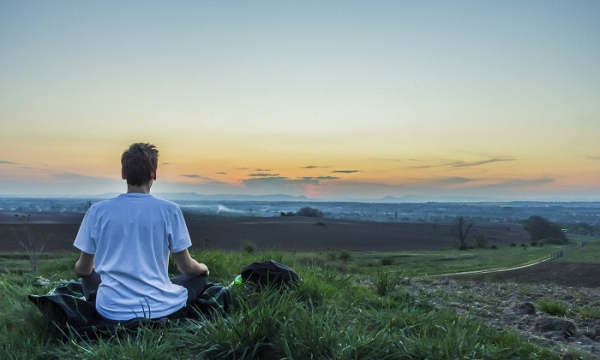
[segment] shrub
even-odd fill
[[[371,282],[375,288],[376,292],[379,296],[383,296],[387,295],[390,291],[394,290],[396,286],[400,283],[400,279],[392,276],[389,272],[383,271],[378,271],[375,275],[371,277]]]
[[[543,242],[545,244],[550,244],[561,245],[565,243],[564,241],[559,239],[553,238],[547,238],[540,241]]]
[[[510,247],[516,247],[517,246],[516,243],[514,243],[514,242],[510,244]]]
[[[299,210],[298,209],[297,216],[314,217],[323,217],[323,213],[319,210],[314,208],[308,207],[304,207]]]
[[[382,266],[388,266],[393,265],[394,261],[395,260],[391,257],[384,257],[380,259],[380,261]]]
[[[496,250],[498,249],[497,245],[493,245],[492,244],[491,249]]]
[[[531,241],[530,244],[530,246],[534,247],[538,246],[538,242],[536,241]]]
[[[340,250],[339,256],[338,254],[340,260],[343,262],[348,262],[352,260],[352,255],[346,250],[342,250],[341,252]]]
[[[327,260],[332,261],[338,260],[337,259],[338,255],[336,251],[332,249],[328,249],[330,250],[326,253],[326,256]]]
[[[483,234],[479,234],[475,236],[475,240],[477,247],[481,248],[485,248],[487,243],[487,240]]]
[[[524,223],[525,228],[529,233],[532,240],[537,240],[548,239],[552,241],[556,241],[558,243],[564,243],[568,241],[567,237],[560,227],[556,224],[542,217],[538,216],[530,216]]]
[[[325,259],[321,256],[314,256],[306,254],[300,254],[295,256],[295,263],[304,266],[311,267],[318,267],[322,268],[325,267],[326,263]]]
[[[249,254],[253,254],[256,253],[257,247],[257,245],[253,242],[248,240],[244,240],[242,243],[241,248],[242,251]]]

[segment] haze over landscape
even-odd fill
[[[284,194],[326,200],[417,196],[435,199],[600,200],[600,1],[457,1],[387,1],[219,2],[197,1],[156,2],[0,1],[0,196],[73,196],[123,192],[126,186],[120,178],[120,154],[132,142],[156,143],[161,155],[154,193],[193,192],[200,194]]]

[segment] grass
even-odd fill
[[[395,259],[391,265],[384,266],[376,262],[384,254],[368,253],[353,253],[345,261],[338,256],[332,257],[324,253],[303,254],[285,253],[274,250],[260,253],[211,251],[191,254],[211,267],[211,280],[227,285],[250,262],[272,259],[290,266],[300,274],[302,282],[290,291],[249,293],[238,287],[231,288],[234,301],[231,319],[207,323],[196,329],[161,328],[153,329],[142,327],[138,331],[95,341],[59,340],[52,325],[41,312],[26,300],[26,295],[45,293],[63,279],[72,279],[75,254],[45,255],[37,273],[6,270],[0,277],[0,359],[59,359],[68,358],[91,359],[391,359],[578,359],[578,354],[557,354],[524,340],[510,330],[493,329],[468,314],[459,315],[434,307],[426,297],[417,297],[406,292],[398,284],[401,278],[434,272],[478,269],[487,256],[488,267],[507,266],[514,262],[523,262],[543,256],[541,252],[506,247],[495,251],[487,249],[385,254]],[[16,256],[11,258],[18,267],[19,261],[27,263],[28,259]],[[599,313],[590,307],[587,316],[596,317]],[[39,283],[38,276],[51,280],[49,284]],[[547,309],[558,307],[546,300]],[[552,251],[549,246],[538,250]],[[371,261],[372,266],[363,266]]]
[[[0,253],[0,272],[23,273],[31,271],[31,267],[29,255],[25,252],[15,252],[11,253]],[[77,258],[73,253],[57,252],[55,253],[47,252],[39,254],[38,259],[40,268],[51,263],[59,262],[63,259],[69,259],[70,263],[70,269],[72,269],[75,260],[70,261]]]
[[[394,274],[390,272],[384,270],[380,270],[371,277],[371,281],[372,285],[375,290],[376,294],[383,297],[395,289],[397,285],[399,285],[402,279],[399,274]]]
[[[557,261],[562,262],[572,262],[584,264],[600,264],[600,241],[591,239],[589,237],[581,236],[570,236],[570,247],[579,242],[584,242],[586,243],[582,248],[583,251],[573,251],[569,252],[563,257],[558,259]]]
[[[357,265],[364,266],[371,268],[373,272],[377,272],[378,267],[373,265],[385,265],[388,271],[402,272],[409,268],[412,276],[421,276],[479,270],[511,267],[549,257],[553,253],[561,250],[565,246],[550,246],[521,248],[505,246],[496,249],[486,248],[475,248],[467,250],[447,249],[428,251],[380,252],[368,252],[352,254],[354,260]]]
[[[568,313],[568,309],[566,305],[560,302],[551,301],[546,299],[540,299],[537,303],[537,307],[539,310],[551,315],[560,316],[564,316]]]
[[[584,307],[579,310],[579,315],[582,319],[599,320],[600,318],[600,309],[598,308]]]

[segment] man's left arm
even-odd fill
[[[179,271],[184,275],[209,275],[209,271],[206,265],[198,262],[190,256],[189,251],[186,249],[182,251],[177,253],[173,253],[173,258]]]

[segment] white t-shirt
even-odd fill
[[[150,194],[128,193],[92,205],[85,215],[73,246],[86,253],[94,254],[94,268],[101,278],[101,283],[96,296],[96,308],[103,317],[113,320],[127,320],[138,317],[157,318],[169,315],[185,306],[188,294],[185,288],[171,283],[168,274],[168,264],[169,252],[177,253],[191,247],[191,240],[180,208],[174,203],[156,198]]]

